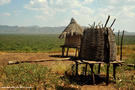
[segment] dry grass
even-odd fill
[[[125,66],[121,67],[120,66],[117,70],[117,79],[116,84],[110,84],[113,86],[117,89],[132,89],[130,90],[134,89],[133,90],[135,89],[134,85],[135,87],[135,79],[134,74],[135,76],[135,70],[132,68]],[[48,67],[52,69],[52,72],[56,72],[58,74],[63,76],[65,73],[66,72],[70,74],[72,73],[71,69],[72,71],[71,67],[73,63],[69,62],[64,62],[60,61],[62,62],[39,62],[39,64],[47,65]],[[4,57],[6,58],[7,56],[7,59],[11,59],[11,56],[17,55],[19,58],[20,56],[24,59],[36,59],[40,58],[38,59],[46,58],[51,59],[47,56],[45,55],[49,55],[52,53],[46,54],[48,53],[34,53],[28,54],[30,53],[25,53],[24,56],[21,52],[20,55],[16,53],[12,53],[11,55],[4,52],[0,52],[1,57],[3,54],[3,59]],[[135,45],[125,45],[123,48],[123,60],[127,62],[125,63],[133,63],[131,62],[135,61]],[[105,73],[105,67],[103,67],[104,70],[100,71],[104,74]],[[70,54],[74,52],[74,51],[72,48],[70,51]],[[79,67],[82,68],[78,70],[81,70],[79,71],[81,75],[82,69],[83,67]],[[109,74],[111,74],[110,76],[112,77],[112,72]],[[72,85],[72,83],[69,83],[69,85]],[[54,52],[53,54],[55,54]],[[15,57],[14,59],[16,59]]]

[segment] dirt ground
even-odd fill
[[[32,62],[44,65],[54,65],[55,63],[60,61],[60,62],[68,64],[74,63],[75,62],[69,61],[65,62],[62,60],[66,60],[69,58],[62,58],[58,57],[62,54],[60,52],[48,53],[14,53],[0,52],[0,65],[3,65],[8,64],[9,61],[32,61]],[[111,86],[113,85],[104,86],[106,85],[83,85],[82,87],[81,85],[81,90],[114,90],[116,89]],[[72,55],[75,53],[70,53],[70,55]],[[0,85],[1,86],[2,86],[1,82]],[[2,89],[1,87],[0,90]],[[3,90],[5,90],[4,88]]]

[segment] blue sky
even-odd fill
[[[42,26],[65,26],[69,23],[71,18],[74,17],[79,24],[84,26],[88,26],[88,24],[93,24],[93,23],[95,20],[97,25],[100,22],[104,24],[108,14],[111,15],[110,23],[109,24],[113,21],[114,18],[116,18],[116,22],[113,27],[115,30],[116,31],[120,30],[124,30],[132,32],[135,32],[135,0],[0,0],[0,25],[8,25],[12,26],[16,25],[23,26],[31,26],[35,25]]]

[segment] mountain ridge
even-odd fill
[[[65,26],[53,27],[47,26],[43,27],[35,26],[12,26],[4,25],[0,25],[0,34],[58,34],[62,33],[62,32],[65,28]],[[125,35],[135,35],[135,32],[131,32],[125,31]],[[117,35],[119,33],[117,32],[113,32]]]
[[[46,27],[32,26],[12,26],[4,25],[0,25],[0,34],[58,34],[62,32],[65,28],[64,26],[58,27]]]

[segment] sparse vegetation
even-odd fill
[[[54,34],[50,35],[16,35],[0,34],[0,51],[13,52],[47,52],[56,51],[60,51],[60,45],[63,45],[64,41],[65,40],[61,40],[59,39],[57,34],[55,35],[56,34],[52,35]],[[124,39],[124,44],[127,45],[135,44],[135,36],[125,36]],[[134,47],[133,49],[135,49]]]
[[[115,83],[114,86],[119,89],[121,89],[134,90],[135,88],[135,78],[134,74],[135,76],[134,68],[132,67],[127,67],[126,65],[122,65],[124,66],[118,68],[117,73],[116,85]]]
[[[77,86],[81,85],[79,84],[81,80],[86,82],[89,83],[90,78],[86,79],[82,77],[78,78],[74,77],[75,73],[75,68],[72,64],[68,64],[63,62],[61,63],[57,62],[56,64],[50,67],[48,66],[44,66],[36,64],[30,64],[26,63],[22,64],[12,65],[1,66],[0,71],[0,83],[1,81],[4,86],[25,86],[44,89],[51,88],[59,90],[67,89],[74,90],[78,89],[79,88],[73,85],[79,85]],[[59,40],[57,35],[0,35],[0,51],[9,52],[43,52],[60,51],[60,47],[59,46],[63,44],[63,40]],[[123,56],[123,60],[125,61],[125,65],[121,66],[117,68],[117,74],[116,83],[113,83],[113,86],[117,89],[123,89],[134,90],[135,88],[135,71],[134,67],[127,67],[126,65],[129,64],[135,64],[135,36],[126,36],[124,37]],[[85,66],[81,65],[80,67],[79,65],[79,74],[82,75],[84,74],[84,70]],[[101,70],[101,74],[104,75],[106,74],[106,65],[102,65]],[[112,80],[112,66],[111,64],[110,71],[110,80]],[[94,71],[97,75],[97,65],[95,65],[94,67]],[[90,69],[88,66],[89,71],[86,75],[90,75]],[[77,82],[73,81],[77,79]],[[74,75],[73,76],[73,77],[70,76]]]
[[[48,90],[49,89],[63,90],[65,88],[72,90],[76,90],[77,89],[76,87],[72,85],[72,87],[70,87],[70,84],[72,84],[65,75],[65,72],[69,72],[71,76],[71,69],[70,67],[66,67],[66,68],[62,73],[60,69],[51,70],[55,68],[51,67],[49,67],[37,64],[21,63],[20,64],[12,65],[1,66],[0,69],[0,82],[2,82],[4,87],[21,87],[19,88],[24,87],[24,88],[27,87],[34,88],[35,90],[38,89]],[[63,66],[62,63],[61,66]],[[54,66],[54,67],[58,68],[55,66]],[[59,63],[58,66],[59,68]]]
[[[9,65],[0,68],[1,71],[0,74],[1,79],[0,80],[3,84],[5,86],[7,86],[22,87],[20,86],[25,87],[39,88],[43,88],[46,89],[52,87],[50,88],[55,88],[55,87],[60,81],[60,77],[56,74],[50,71],[52,70],[47,68],[47,67],[37,64],[33,64],[23,63],[25,64]]]
[[[135,43],[135,36],[134,35],[130,36],[126,35],[128,36],[124,36],[123,43],[125,45],[134,45]],[[116,39],[118,45],[118,38],[116,34]],[[120,39],[119,40],[122,38],[120,36]],[[119,42],[119,43],[120,43],[121,42]]]
[[[4,34],[0,35],[0,51],[17,52],[47,52],[56,51],[60,51],[60,45],[64,44],[63,43],[63,40],[60,40],[58,37],[58,35],[2,35]]]

